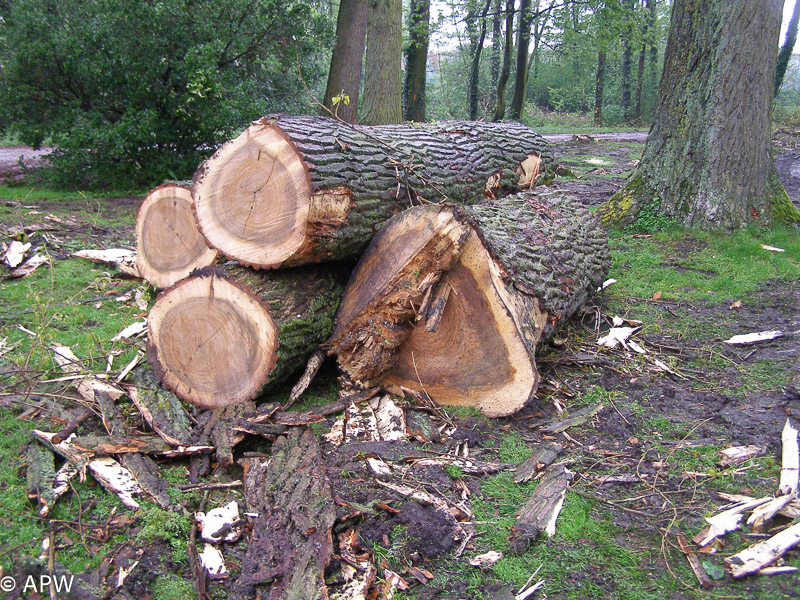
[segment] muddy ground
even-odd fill
[[[466,558],[487,550],[480,530],[462,548],[457,529],[466,516],[454,509],[448,515],[375,484],[367,459],[376,457],[406,469],[403,481],[445,497],[451,507],[465,506],[465,498],[482,497],[482,484],[504,465],[503,443],[510,436],[533,448],[547,441],[558,441],[575,476],[571,489],[594,502],[592,518],[612,521],[618,528],[617,544],[640,550],[641,567],[655,579],[674,569],[680,582],[670,597],[675,600],[705,597],[673,548],[676,529],[689,537],[700,528],[703,516],[721,504],[719,482],[709,477],[707,464],[687,469],[696,448],[757,444],[779,461],[780,433],[787,415],[800,416],[800,382],[750,392],[747,367],[757,362],[797,373],[800,329],[800,287],[797,282],[773,282],[736,311],[730,310],[731,298],[717,303],[597,297],[540,358],[543,380],[540,397],[513,417],[491,420],[470,414],[445,414],[410,400],[405,403],[407,414],[433,426],[428,437],[404,442],[356,442],[338,447],[322,442],[342,530],[345,524],[357,527],[364,550],[392,549],[382,560],[407,568],[400,574],[411,583],[415,599],[474,598],[463,571],[450,578],[455,553]],[[547,136],[555,146],[556,161],[572,169],[578,177],[558,179],[553,187],[575,194],[589,205],[599,205],[618,189],[640,156],[645,134],[600,134],[589,144],[566,136]],[[598,331],[607,329],[612,314],[671,324],[660,331],[652,327],[641,339],[657,356],[678,366],[679,375],[666,374],[619,351],[599,355],[594,344]],[[88,234],[96,247],[133,244],[132,227],[101,228],[49,220],[55,258],[66,257],[70,239]],[[800,581],[791,575],[734,582],[727,576],[713,597],[760,598],[800,597]],[[546,598],[568,598],[570,588],[591,581],[594,597],[621,598],[623,585],[601,565],[580,565],[565,579],[545,587]],[[775,159],[790,197],[800,206],[800,137],[787,134],[776,138]],[[744,322],[751,331],[780,329],[788,333],[781,339],[753,348],[734,348],[718,344],[718,332]],[[165,550],[156,544],[133,551],[129,543],[112,553],[115,561],[85,576],[86,583],[96,583],[133,556],[156,569],[172,568],[157,559]],[[600,399],[605,407],[589,423],[552,435],[540,427],[559,416],[558,408],[571,408]],[[485,468],[486,474],[459,474],[441,465],[416,466],[415,460],[452,455],[467,446],[471,460]],[[775,470],[763,477],[751,470],[744,484],[734,478],[725,491],[754,492],[754,488],[775,486]],[[117,593],[124,598],[149,597],[152,585],[141,569]],[[487,598],[503,598],[508,588],[488,573],[479,590]],[[134,214],[138,199],[109,199],[102,210]],[[233,570],[245,560],[246,544],[242,541],[225,549]],[[568,561],[571,549],[565,541],[545,541],[549,555]],[[695,247],[689,242],[668,249],[677,269]],[[269,452],[269,444],[253,437],[242,444],[237,453]],[[17,177],[15,152],[6,150],[6,163],[0,162],[0,176]],[[242,472],[236,465],[218,469],[211,479],[234,480]],[[330,388],[336,373],[327,365],[316,388]],[[42,200],[35,207],[43,213],[56,209],[59,203]],[[213,595],[224,597],[227,583],[209,583]],[[326,431],[334,424],[335,414],[319,426]],[[449,432],[443,439],[434,433],[437,427]],[[330,584],[341,583],[330,568]],[[679,331],[673,324],[686,323]]]

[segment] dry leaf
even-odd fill
[[[661,291],[656,291],[652,297],[652,300],[656,301],[661,299],[662,295],[662,293]]]

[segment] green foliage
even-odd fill
[[[131,188],[173,178],[187,178],[214,146],[251,120],[270,110],[296,111],[305,108],[305,97],[297,70],[301,55],[305,79],[315,86],[325,73],[323,64],[331,33],[330,17],[315,0],[231,0],[222,4],[208,0],[189,3],[182,0],[99,0],[91,3],[78,0],[15,0],[0,7],[0,124],[0,129],[16,133],[22,142],[36,146],[48,138],[57,148],[52,157],[54,182],[72,186]]]
[[[531,456],[532,452],[528,445],[522,439],[518,433],[514,432],[506,435],[502,438],[499,449],[499,458],[502,462],[515,463],[519,463],[525,460]]]
[[[676,227],[675,223],[663,214],[660,209],[660,202],[655,198],[649,202],[644,204],[637,214],[636,220],[626,226],[625,231],[631,233],[653,233],[667,231]]]

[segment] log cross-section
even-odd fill
[[[148,359],[162,384],[180,398],[203,408],[215,408],[252,399],[262,391],[267,383],[273,384],[302,369],[306,359],[332,332],[334,315],[342,293],[342,285],[331,271],[315,268],[308,268],[269,272],[257,272],[232,264],[221,267],[211,267],[200,271],[162,293],[149,313]]]
[[[347,287],[329,345],[342,370],[356,386],[380,385],[397,394],[409,389],[427,395],[440,404],[475,405],[488,416],[506,416],[516,411],[534,396],[539,379],[534,356],[540,343],[550,337],[555,328],[574,314],[606,277],[610,262],[607,238],[592,214],[573,199],[520,193],[495,202],[466,207],[454,205],[412,208],[389,221],[376,236],[356,268]],[[397,290],[403,290],[412,300],[403,304]],[[437,253],[432,250],[444,247],[449,251]]]
[[[218,254],[216,250],[209,248],[199,230],[193,208],[191,189],[183,185],[170,183],[155,188],[147,195],[138,209],[135,229],[137,245],[137,264],[140,275],[157,288],[166,288],[186,277],[193,271],[212,265],[216,261]]]
[[[321,117],[280,117],[263,117],[217,151],[195,174],[193,185],[194,206],[200,228],[208,243],[229,257],[255,268],[274,268],[357,257],[384,222],[398,212],[424,200],[469,204],[531,186],[540,171],[545,172],[553,159],[542,137],[526,126],[514,123],[486,124],[451,122],[370,127],[356,126]]]

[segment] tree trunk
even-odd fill
[[[502,34],[501,0],[492,0],[491,11],[492,9],[492,37],[491,60],[490,72],[491,74],[491,88],[496,90],[499,80],[503,39]]]
[[[409,45],[405,52],[406,71],[403,92],[403,114],[406,121],[426,122],[426,73],[429,37],[430,4],[429,0],[411,0],[409,15]]]
[[[479,97],[479,83],[480,61],[485,39],[487,27],[486,16],[491,4],[491,0],[487,0],[481,15],[480,32],[478,38],[472,46],[472,56],[468,84],[468,93],[469,119],[474,120],[478,119]]]
[[[515,173],[528,168],[524,163],[532,155],[542,157],[541,172],[553,161],[542,137],[523,125],[464,122],[442,122],[430,125],[367,127],[348,126],[329,119],[309,117],[285,117],[261,120],[223,147],[199,168],[195,178],[195,198],[198,221],[207,241],[226,255],[256,268],[286,266],[356,257],[365,248],[377,228],[395,213],[421,200],[473,203],[487,196],[503,195],[529,183]]]
[[[394,124],[402,121],[401,97],[402,93],[401,74],[402,38],[402,0],[368,0],[369,6],[367,25],[366,54],[364,88],[364,101],[361,122],[368,125]]]
[[[497,101],[493,119],[495,122],[503,120],[505,116],[506,106],[506,86],[510,72],[510,65],[513,48],[513,38],[514,0],[506,0],[505,16],[506,22],[506,27],[503,58],[502,67],[497,87]]]
[[[530,43],[532,19],[531,6],[531,0],[520,0],[520,12],[519,27],[517,37],[517,55],[514,91],[510,108],[510,117],[515,120],[520,120],[527,95],[528,71],[528,51]]]
[[[796,2],[794,6],[791,18],[787,28],[786,37],[778,55],[775,82],[774,91],[774,95],[777,96],[779,92],[790,60],[792,55],[797,38],[798,30],[798,23],[800,20],[800,2]]]
[[[607,238],[592,214],[574,200],[520,193],[497,203],[463,207],[452,205],[415,207],[393,218],[380,230],[352,275],[336,319],[336,327],[329,345],[346,375],[357,385],[380,384],[397,394],[404,388],[427,394],[440,404],[473,405],[489,416],[511,415],[535,395],[539,378],[534,357],[537,346],[578,309],[602,282],[610,265]]]
[[[364,54],[367,23],[367,0],[340,0],[337,22],[336,43],[333,51],[323,104],[343,120],[350,123],[356,123],[362,67],[362,61]],[[343,93],[348,97],[348,103],[342,100],[334,106],[333,99]]]
[[[674,5],[660,90],[659,107],[647,141],[641,163],[624,187],[600,209],[604,223],[625,223],[635,219],[643,208],[660,211],[664,216],[684,226],[726,229],[735,229],[750,223],[800,222],[800,213],[792,204],[779,180],[771,154],[771,127],[770,118],[777,50],[775,43],[780,25],[782,3],[778,0],[711,0],[700,3],[687,0],[677,0]]]
[[[333,317],[343,289],[336,276],[330,272],[307,268],[261,273],[228,263],[223,267],[206,269],[172,287],[161,295],[147,316],[150,332],[147,351],[148,360],[163,385],[182,399],[204,408],[216,408],[249,400],[257,396],[267,384],[271,385],[302,369],[307,358],[331,333]]]
[[[634,99],[634,110],[632,116],[633,119],[638,119],[641,117],[642,101],[642,95],[645,61],[646,49],[643,41],[639,52],[636,85]]]
[[[633,0],[623,0],[623,8],[626,21],[626,33],[622,36],[623,54],[621,76],[621,85],[622,89],[621,98],[621,106],[624,117],[626,120],[630,118],[631,98],[631,73],[632,51],[630,38],[633,32],[633,27],[631,22],[633,18]]]
[[[603,122],[602,112],[604,88],[604,82],[606,63],[606,54],[605,50],[599,50],[598,55],[596,79],[594,116],[594,124],[597,126],[602,126]]]
[[[657,17],[657,4],[656,0],[645,0],[647,8],[649,12],[650,30],[649,63],[650,61],[650,81],[653,89],[656,90],[658,86],[658,42],[656,29]]]
[[[166,184],[153,189],[145,198],[137,211],[135,231],[137,247],[137,267],[142,277],[156,288],[166,288],[186,277],[194,270],[215,264],[218,252],[208,247],[198,228],[194,212],[191,188],[177,184]]]
[[[311,429],[295,427],[273,444],[271,454],[265,460],[249,459],[244,478],[244,490],[248,511],[257,514],[238,580],[231,587],[233,600],[248,600],[254,598],[268,598],[272,600],[320,600],[328,598],[324,575],[325,569],[333,557],[332,527],[337,517],[333,493],[319,445]]]

